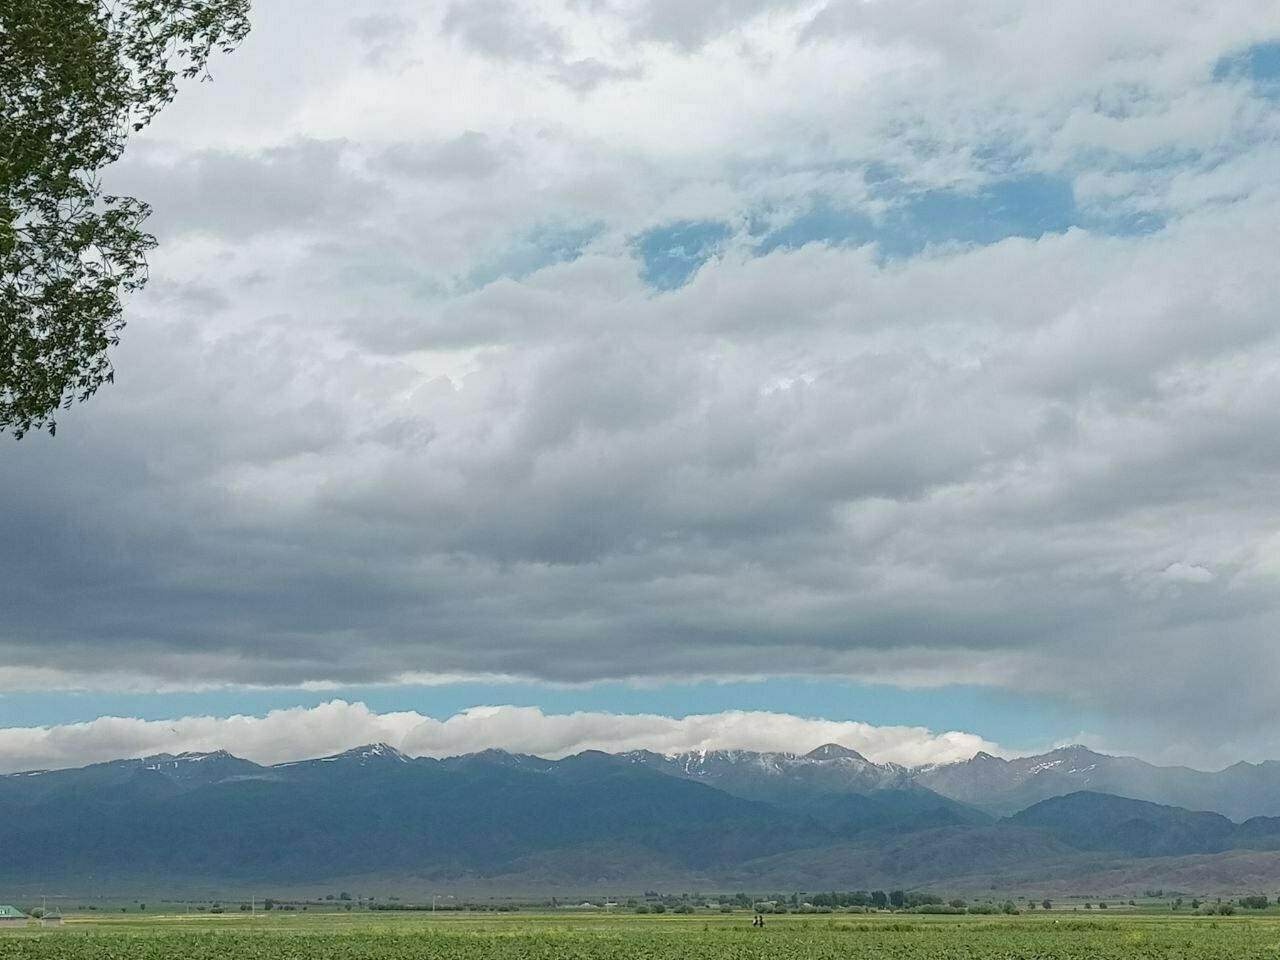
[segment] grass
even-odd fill
[[[1132,913],[1114,916],[1086,916],[1070,911],[1009,917],[848,914],[770,917],[764,930],[751,929],[749,913],[643,916],[565,911],[507,914],[283,913],[249,917],[242,914],[128,914],[70,918],[62,929],[0,931],[0,960],[301,960],[315,956],[340,960],[405,960],[414,956],[443,960],[620,960],[637,957],[653,960],[867,960],[989,960],[1131,960],[1236,958],[1255,960],[1280,957],[1280,918],[1252,916],[1226,918]]]

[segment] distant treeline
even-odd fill
[[[448,904],[441,903],[434,906],[429,903],[422,904],[399,902],[372,902],[367,905],[367,909],[377,911],[391,911],[440,912],[455,911],[478,912],[518,912],[521,908],[516,904],[462,903],[452,902]]]
[[[835,891],[806,894],[779,895],[772,898],[758,898],[752,902],[740,893],[733,899],[745,905],[752,903],[758,907],[768,906],[774,912],[784,912],[786,908],[799,909],[806,906],[818,909],[829,908],[912,909],[928,906],[944,906],[947,902],[942,897],[932,894],[897,889],[892,891],[874,890]],[[963,906],[964,902],[959,900],[958,905]]]

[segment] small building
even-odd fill
[[[41,927],[61,927],[63,923],[63,918],[61,913],[55,909],[49,909],[41,916]]]
[[[0,929],[19,927],[26,927],[28,919],[27,915],[14,907],[9,905],[0,904]]]

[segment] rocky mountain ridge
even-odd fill
[[[803,754],[713,750],[670,756],[640,751],[617,755],[590,751],[555,760],[493,750],[445,759],[413,758],[387,744],[372,744],[325,757],[265,766],[225,753],[162,755],[0,777],[0,817],[17,827],[6,832],[0,879],[68,884],[166,883],[177,877],[207,882],[299,883],[346,876],[393,876],[423,882],[469,882],[560,887],[660,877],[728,889],[906,886],[990,890],[993,884],[1061,890],[1096,876],[1199,877],[1221,889],[1242,863],[1252,878],[1280,872],[1280,820],[1258,816],[1238,824],[1231,817],[1090,790],[1068,790],[1001,818],[926,785],[991,800],[1117,775],[1142,763],[1071,748],[1013,762],[983,755],[959,765],[914,769],[874,762],[834,743]],[[57,830],[19,828],[24,824],[57,824]]]

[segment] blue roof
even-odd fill
[[[14,918],[27,919],[26,915],[12,906],[0,904],[0,918]]]

